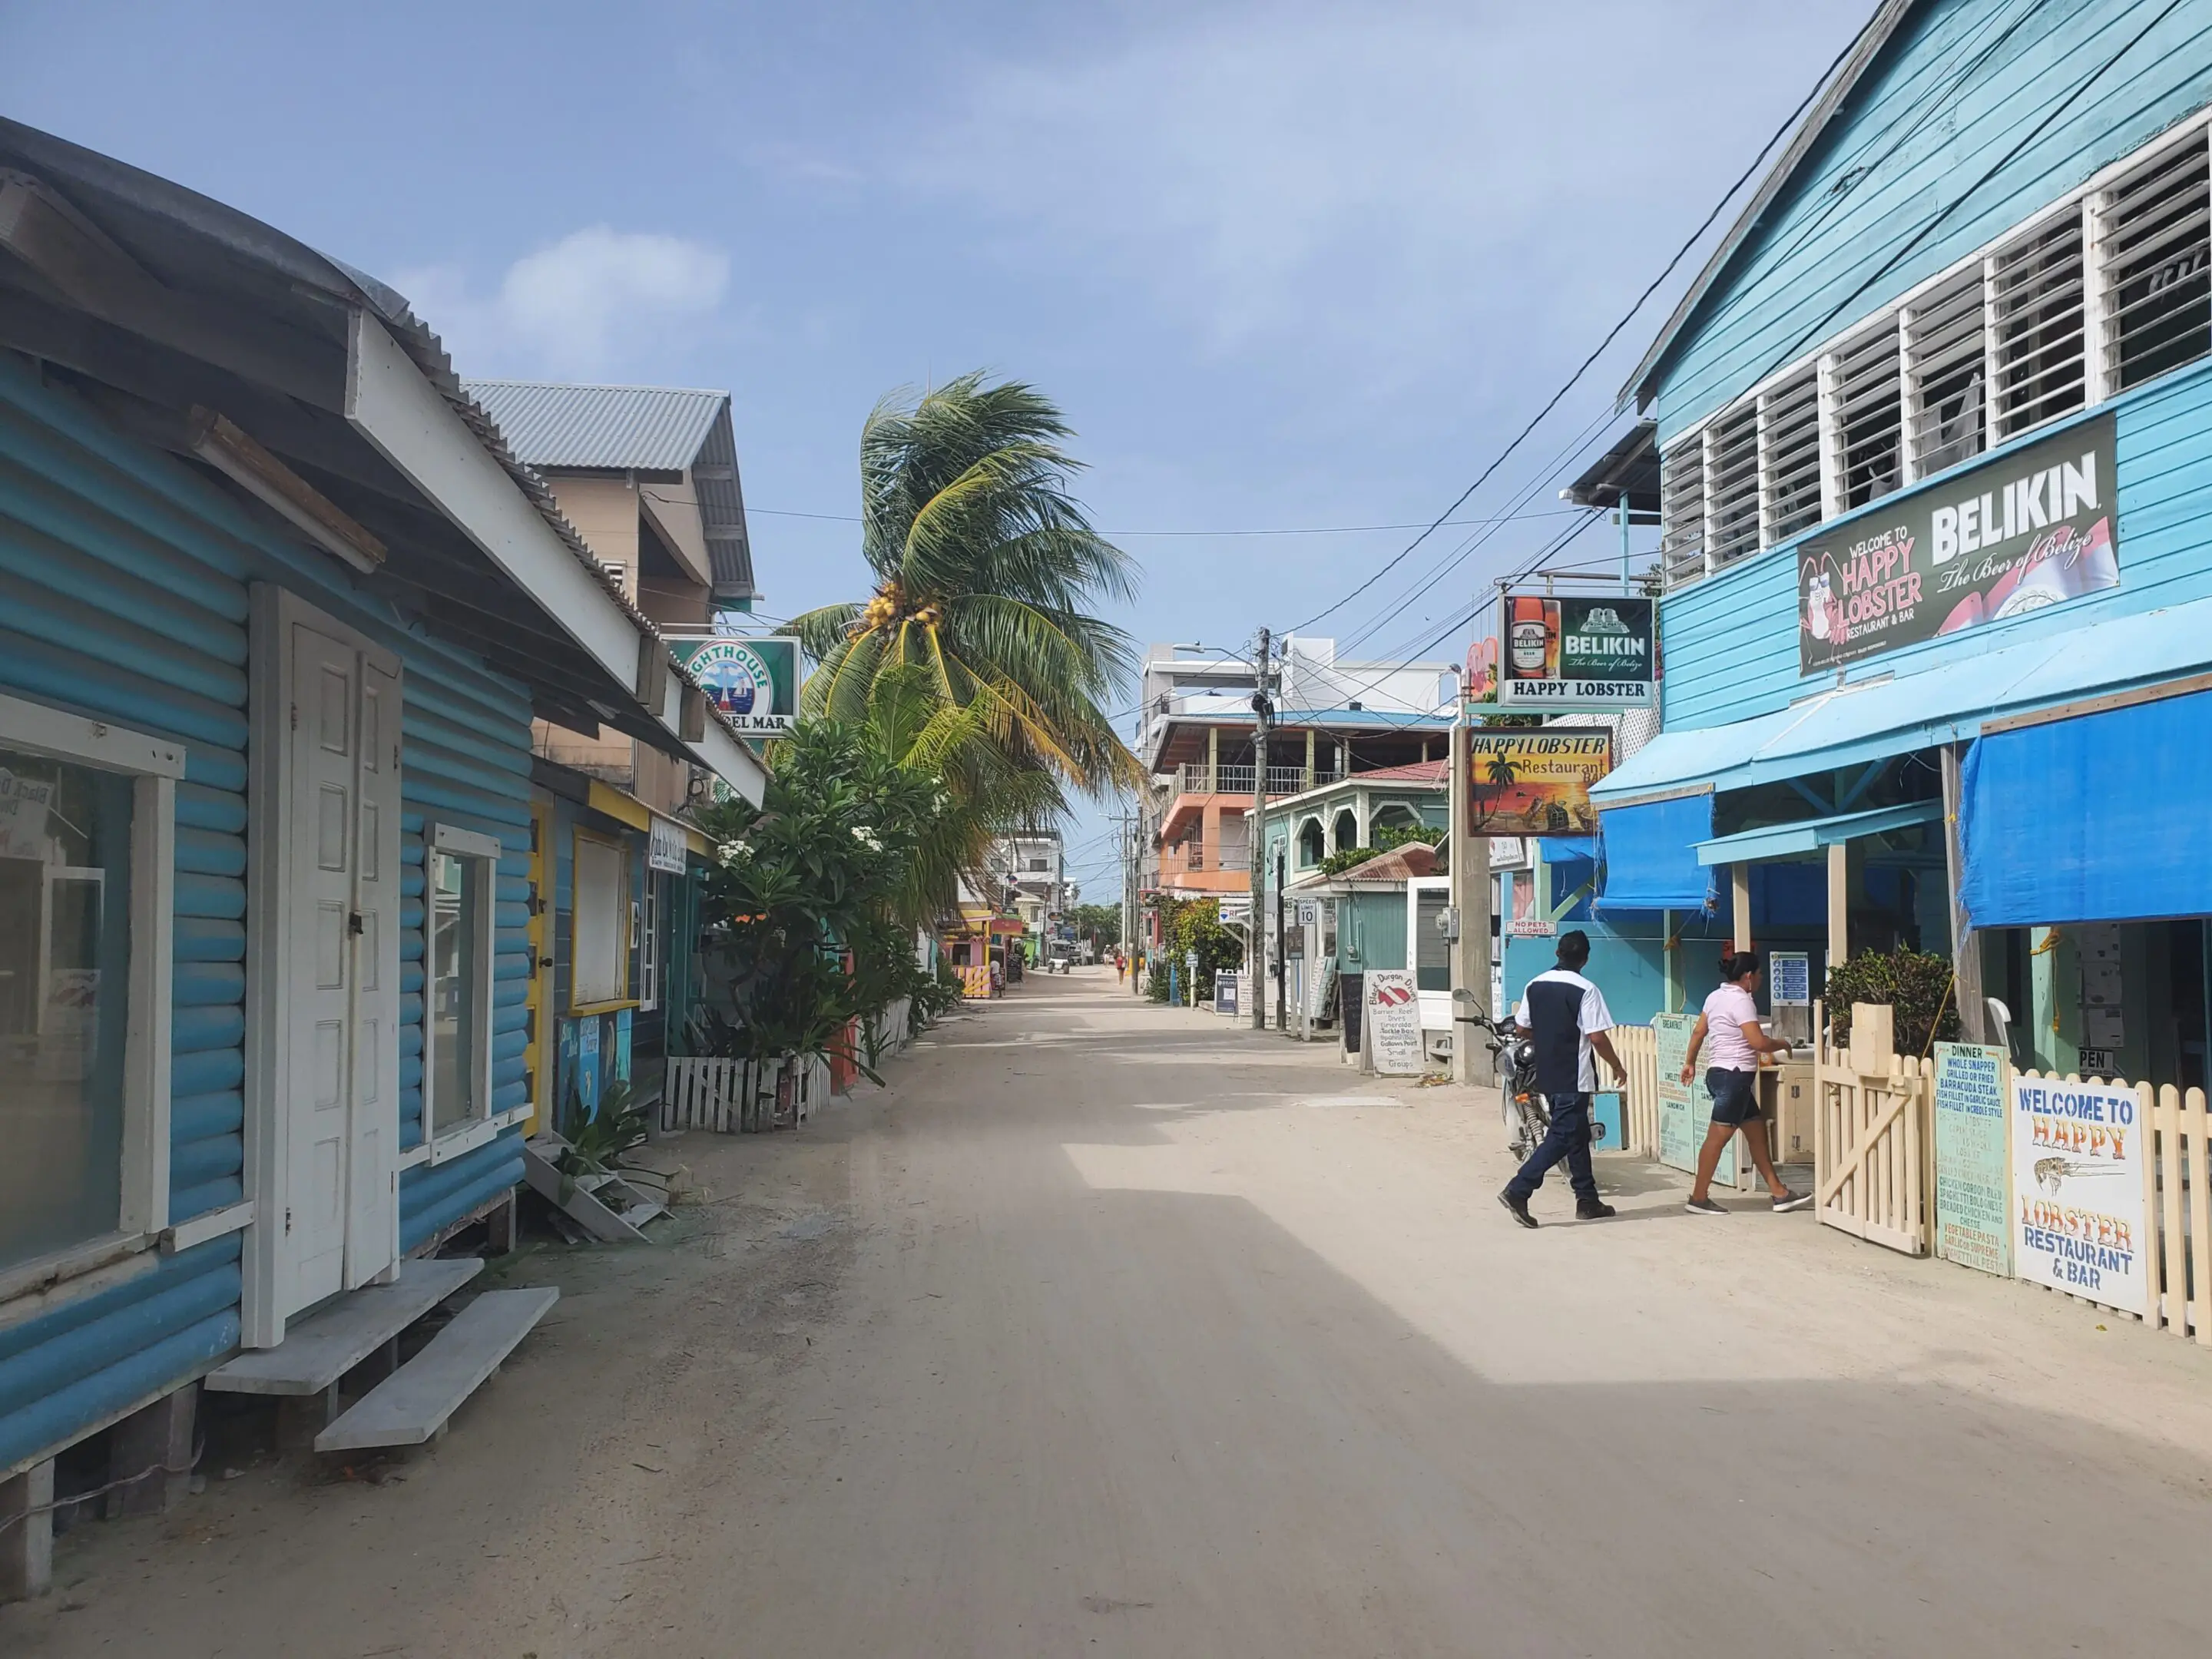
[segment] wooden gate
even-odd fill
[[[1849,1044],[1838,1050],[1817,1034],[1814,1067],[1814,1147],[1817,1216],[1821,1222],[1857,1237],[1914,1255],[1927,1255],[1932,1179],[1932,1067],[1926,1060],[1894,1054],[1893,1011],[1886,1006],[1854,1004]],[[1825,1032],[1818,1004],[1814,1017],[1815,1034]]]
[[[1645,1157],[1656,1158],[1659,1144],[1656,1032],[1648,1025],[1615,1025],[1608,1035],[1627,1072],[1624,1093],[1624,1150]]]

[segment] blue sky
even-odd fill
[[[1235,642],[1360,591],[1321,631],[1366,635],[1357,653],[1460,655],[1467,631],[1437,638],[1488,578],[1557,532],[1557,516],[1516,518],[1450,564],[1471,526],[1363,589],[1410,533],[1138,535],[1400,525],[1439,514],[1593,345],[1864,19],[1872,0],[1551,4],[723,4],[161,5],[11,0],[0,21],[0,109],[237,205],[407,291],[469,374],[671,382],[730,389],[765,610],[776,616],[865,592],[851,514],[859,424],[883,392],[982,366],[1043,387],[1078,426],[1085,500],[1145,568],[1145,592],[1122,618],[1138,639]],[[1557,512],[1548,465],[1591,428],[1663,313],[1652,313],[1462,516]],[[1097,811],[1070,834],[1091,897],[1119,890]]]

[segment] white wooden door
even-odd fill
[[[350,919],[353,908],[357,801],[358,652],[349,645],[296,623],[292,627],[292,754],[289,823],[293,878],[286,911],[289,1003],[286,1113],[289,1116],[284,1227],[289,1271],[283,1311],[289,1314],[343,1289],[348,1200],[353,978]]]
[[[286,989],[283,1042],[284,1207],[278,1312],[285,1316],[374,1278],[392,1264],[396,1250],[397,1027],[399,900],[398,681],[394,666],[367,660],[358,647],[304,622],[290,624],[291,697],[286,823],[290,878],[281,926]]]
[[[355,941],[354,1043],[345,1282],[349,1289],[372,1281],[397,1259],[398,1012],[400,908],[400,684],[397,673],[365,659],[361,672],[355,914],[360,918]]]

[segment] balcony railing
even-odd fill
[[[1169,867],[1194,872],[1210,870],[1240,872],[1249,868],[1246,849],[1237,848],[1219,852],[1208,858],[1204,847],[1186,843],[1181,849],[1172,851],[1165,861]]]
[[[1210,768],[1203,763],[1186,763],[1180,767],[1178,782],[1182,793],[1222,793],[1249,795],[1254,793],[1257,769],[1251,764],[1229,765]],[[1295,793],[1310,787],[1340,781],[1338,773],[1317,768],[1310,781],[1302,767],[1270,765],[1267,769],[1267,791],[1273,797]]]

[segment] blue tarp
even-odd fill
[[[1600,915],[1634,911],[1709,909],[1716,900],[1716,878],[1712,869],[1699,864],[1697,845],[1713,836],[1714,796],[1708,791],[1663,800],[1601,811],[1599,825],[1606,866],[1602,890],[1595,907]]]
[[[2206,826],[2212,822],[2212,693],[2199,692],[1984,736],[1973,744],[1964,765],[1961,824],[1964,903],[1974,927],[2045,925],[2212,915],[2212,860],[2205,853]]]

